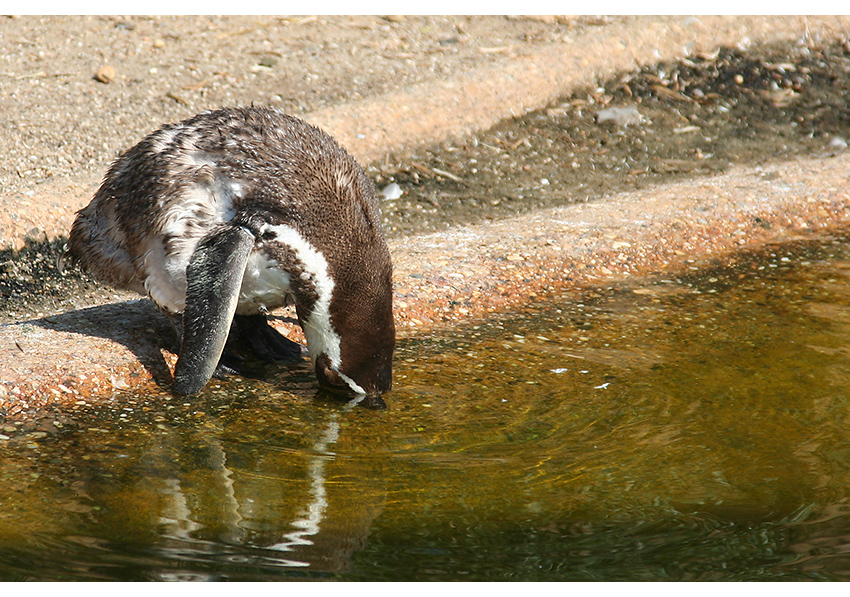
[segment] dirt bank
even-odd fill
[[[330,130],[366,164],[386,158],[387,153],[465,135],[530,108],[541,107],[569,90],[644,64],[723,46],[753,45],[774,41],[833,42],[850,30],[850,20],[833,18],[503,19],[486,17],[466,19],[120,19],[12,19],[0,23],[0,38],[17,49],[6,57],[0,135],[9,140],[10,158],[0,169],[3,208],[0,243],[20,248],[26,236],[48,239],[64,235],[74,211],[87,202],[109,159],[161,122],[179,119],[208,107],[253,101],[276,104]],[[397,314],[403,334],[487,315],[556,288],[579,287],[680,267],[682,263],[846,223],[850,206],[847,190],[850,159],[844,155],[737,168],[721,175],[621,193],[597,202],[569,206],[392,242],[396,271]],[[171,333],[166,322],[145,301],[113,304],[132,297],[100,289],[64,299],[52,310],[0,326],[0,414],[13,418],[50,404],[94,400],[118,390],[167,382],[174,356],[159,343]],[[101,66],[116,63],[113,82],[103,83],[92,78]]]

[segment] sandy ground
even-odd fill
[[[5,149],[0,171],[0,246],[21,247],[25,237],[52,238],[66,234],[75,211],[87,203],[110,159],[161,123],[225,104],[266,103],[279,106],[329,130],[365,164],[402,149],[468,135],[525,110],[542,107],[564,93],[640,65],[726,46],[751,46],[775,41],[840,39],[850,30],[849,18],[494,18],[205,18],[20,18],[0,20],[0,41],[10,51],[0,58],[0,138]],[[549,291],[584,287],[692,266],[704,259],[845,224],[850,218],[850,155],[841,155],[736,169],[719,176],[618,195],[607,199],[390,243],[396,270],[396,310],[401,334],[415,334],[499,312]],[[79,304],[80,309],[0,326],[0,415],[20,418],[50,405],[95,400],[119,390],[168,385],[174,355],[159,345],[169,326],[146,301],[119,302],[133,297],[116,293],[111,304]]]

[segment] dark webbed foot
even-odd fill
[[[214,379],[225,380],[229,377],[237,375],[241,375],[246,373],[245,362],[241,357],[225,349],[221,356],[212,376]]]
[[[304,350],[301,345],[288,339],[269,324],[266,316],[262,314],[255,315],[235,315],[231,334],[236,334],[236,340],[240,345],[248,348],[257,359],[268,362],[290,363],[300,360],[304,354]]]

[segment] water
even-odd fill
[[[387,396],[388,410],[374,411],[317,396],[307,366],[278,372],[286,381],[229,381],[191,401],[167,396],[125,396],[46,419],[43,433],[2,431],[13,439],[0,443],[0,580],[261,580],[725,580],[846,579],[850,570],[850,389],[850,243],[828,240],[821,245],[789,244],[759,256],[740,255],[732,266],[696,271],[690,276],[555,298],[496,322],[463,328],[441,336],[403,340],[397,356],[396,390]]]

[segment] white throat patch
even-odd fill
[[[335,285],[334,281],[330,275],[328,263],[323,254],[300,234],[296,229],[285,225],[272,225],[266,224],[260,230],[260,235],[272,232],[275,236],[275,241],[290,247],[295,252],[296,258],[303,264],[305,272],[301,276],[309,276],[316,291],[318,297],[307,321],[302,322],[305,336],[307,340],[309,352],[314,365],[318,356],[323,353],[327,355],[333,368],[355,393],[366,394],[365,390],[352,379],[340,372],[341,358],[340,338],[330,321],[330,305]]]

